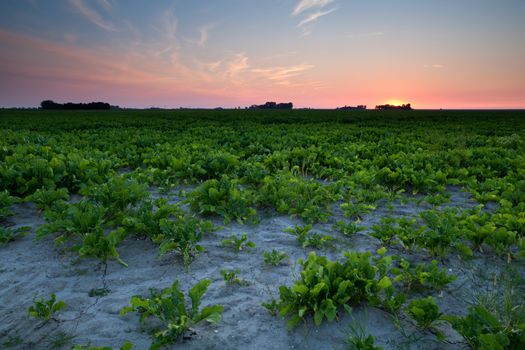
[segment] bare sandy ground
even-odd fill
[[[130,265],[127,269],[115,262],[108,262],[106,275],[101,264],[93,260],[79,260],[69,253],[59,252],[51,238],[35,241],[33,232],[44,222],[33,204],[25,203],[14,206],[15,215],[9,220],[16,226],[32,226],[32,234],[0,248],[0,348],[27,349],[71,348],[73,344],[120,347],[125,340],[131,341],[137,349],[147,349],[151,342],[150,336],[140,327],[137,316],[131,313],[123,317],[118,316],[120,309],[128,304],[132,295],[147,295],[149,288],[166,288],[178,278],[184,291],[203,278],[210,278],[213,282],[203,300],[203,304],[221,304],[225,308],[222,319],[218,324],[197,326],[192,339],[178,342],[173,349],[344,349],[344,341],[348,334],[348,324],[355,319],[376,339],[376,344],[388,349],[461,349],[466,347],[457,334],[447,328],[448,342],[440,344],[432,334],[418,331],[409,320],[402,320],[402,332],[396,328],[386,312],[370,307],[356,307],[352,316],[343,315],[339,321],[316,327],[310,322],[291,331],[286,328],[286,320],[271,316],[260,304],[278,297],[278,286],[284,284],[291,285],[299,272],[296,260],[306,257],[311,250],[300,248],[295,237],[282,231],[296,224],[302,224],[300,220],[284,216],[266,215],[258,225],[229,224],[223,229],[205,237],[202,243],[206,250],[195,259],[188,272],[184,271],[181,260],[175,253],[158,258],[158,247],[147,241],[127,239],[119,249],[122,259]],[[343,251],[374,251],[381,246],[379,241],[366,233],[384,216],[411,216],[430,207],[412,200],[407,203],[395,201],[393,211],[384,204],[370,214],[364,216],[361,224],[367,228],[350,239],[331,229],[332,222],[345,219],[338,209],[328,223],[315,225],[314,231],[332,235],[336,238],[335,248],[316,252],[332,259],[341,259]],[[443,313],[465,312],[474,292],[487,283],[479,271],[485,271],[487,276],[504,268],[505,264],[496,258],[492,262],[480,257],[466,263],[451,256],[445,263],[451,272],[458,275],[458,279],[436,297]],[[35,296],[47,297],[53,292],[67,304],[67,309],[57,315],[58,320],[44,324],[28,318],[27,310]],[[257,244],[256,248],[244,250],[237,254],[219,245],[222,238],[247,232],[249,239]],[[284,251],[289,255],[290,261],[278,267],[268,267],[263,260],[263,252],[273,249]],[[241,269],[240,277],[250,282],[248,286],[227,286],[219,272],[221,268]],[[476,205],[467,194],[456,188],[450,188],[451,200],[447,205],[464,209]],[[88,293],[95,288],[109,288],[109,295],[91,298]],[[61,347],[56,341],[67,335],[74,337]],[[412,258],[429,261],[423,253]],[[172,202],[182,199],[174,195]]]

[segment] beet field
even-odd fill
[[[74,111],[0,110],[0,349],[317,349],[525,349],[525,111],[348,111],[154,110]]]

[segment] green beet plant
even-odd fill
[[[250,284],[249,281],[239,278],[240,270],[239,268],[232,270],[226,269],[222,269],[221,268],[220,273],[224,280],[226,284],[231,286],[236,284],[240,286],[247,286]]]
[[[390,287],[392,283],[388,277],[379,272],[379,268],[371,263],[371,253],[345,253],[345,262],[331,261],[325,257],[318,256],[312,251],[306,260],[298,260],[302,268],[301,277],[290,287],[283,285],[279,287],[280,296],[276,304],[281,317],[289,317],[288,326],[292,328],[296,326],[308,316],[313,316],[314,323],[319,326],[325,319],[331,322],[336,318],[340,308],[345,308],[349,313],[351,306],[364,302],[376,300],[380,291]]]
[[[287,228],[283,231],[296,236],[298,243],[304,248],[311,247],[315,248],[320,249],[324,247],[333,240],[333,237],[326,235],[322,235],[318,233],[311,232],[312,227],[311,223],[303,226],[296,225],[292,228]]]
[[[282,264],[285,260],[289,258],[287,254],[285,252],[272,249],[272,251],[269,251],[263,252],[263,257],[265,264],[270,265],[276,267]]]
[[[252,203],[251,194],[249,191],[239,189],[237,181],[229,179],[226,175],[219,180],[213,179],[206,181],[196,189],[189,193],[187,201],[189,201],[190,209],[194,212],[204,216],[218,215],[221,216],[226,224],[234,220],[242,223],[249,220],[253,220],[256,213],[255,209],[251,207]]]
[[[409,261],[402,259],[399,264],[399,267],[394,267],[390,270],[395,276],[394,281],[403,283],[404,286],[407,292],[416,291],[433,291],[439,291],[449,284],[456,280],[457,276],[453,274],[449,274],[445,269],[439,267],[437,261],[433,260],[430,264],[426,263],[411,265]]]
[[[435,328],[439,321],[442,320],[442,315],[443,315],[440,311],[435,299],[431,295],[430,297],[415,299],[411,300],[407,307],[405,308],[405,312],[415,321],[418,327],[424,330],[430,330],[434,331],[439,339],[443,337],[440,331]]]
[[[34,202],[37,208],[41,210],[46,210],[55,207],[64,205],[66,201],[70,199],[69,194],[67,188],[51,189],[42,188],[37,190],[31,195],[27,197],[27,200]]]
[[[135,234],[139,237],[146,237],[153,240],[159,240],[158,236],[163,235],[161,227],[161,223],[164,220],[176,217],[182,215],[183,213],[179,206],[168,204],[167,199],[164,198],[160,198],[154,201],[150,200],[146,201],[139,206],[136,210],[126,216],[123,220],[123,225],[129,233]]]
[[[448,315],[443,317],[462,336],[472,349],[478,350],[486,350],[493,349],[504,350],[521,349],[525,347],[525,315],[525,307],[513,306],[522,314],[518,317],[513,317],[512,322],[505,323],[500,320],[497,315],[481,305],[475,305],[469,308],[467,315],[463,316],[458,316]]]
[[[26,226],[16,228],[12,228],[0,226],[0,246],[2,246],[8,244],[8,243],[13,241],[26,235],[30,232],[31,228],[32,227]]]
[[[210,279],[204,279],[195,284],[188,292],[190,303],[188,307],[186,298],[179,286],[179,281],[175,281],[172,286],[159,291],[152,289],[148,297],[136,296],[132,297],[130,301],[130,306],[125,307],[120,311],[120,315],[123,316],[130,312],[135,312],[139,315],[141,324],[146,325],[150,319],[155,319],[157,327],[151,328],[151,333],[153,340],[150,349],[155,350],[167,345],[172,344],[179,340],[189,328],[202,322],[217,323],[220,319],[224,308],[220,305],[212,305],[201,308],[202,298],[207,291],[211,283]]]
[[[221,241],[221,245],[225,247],[231,247],[234,251],[235,253],[239,253],[240,251],[245,250],[248,248],[255,248],[256,244],[252,241],[248,241],[247,233],[243,233],[239,236],[233,235]]]
[[[72,350],[114,350],[114,348],[107,346],[100,346],[102,347],[96,346],[92,346],[91,344],[85,345],[84,345],[77,344],[72,347]],[[117,349],[120,350],[129,350],[133,349],[133,345],[130,341],[126,341],[122,346]]]
[[[0,191],[0,222],[4,221],[12,214],[11,210],[11,206],[17,201],[15,197],[10,196],[9,192],[6,190],[4,191]]]
[[[196,254],[204,251],[204,248],[198,244],[201,240],[204,233],[213,231],[213,224],[209,221],[204,221],[192,216],[187,215],[185,216],[179,216],[174,219],[163,219],[159,222],[161,234],[157,235],[154,241],[160,243],[159,251],[161,256],[170,251],[177,251],[182,257],[185,268],[188,269],[189,265]]]
[[[28,314],[31,318],[35,318],[42,321],[46,322],[50,320],[54,319],[55,314],[67,307],[66,303],[62,301],[57,301],[56,296],[53,292],[48,300],[43,298],[33,299],[33,303],[28,309]]]

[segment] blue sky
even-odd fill
[[[424,108],[525,108],[525,0],[459,0],[221,0],[160,0],[156,1],[118,0],[3,0],[0,4],[0,106],[34,106],[47,97],[59,101],[101,100],[130,107],[227,106],[243,106],[270,100],[294,102],[297,106],[330,107],[345,105],[412,102],[414,106]]]

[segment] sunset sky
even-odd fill
[[[78,102],[103,101],[126,107],[228,107],[245,106],[266,101],[293,102],[296,107],[333,108],[338,106],[364,104],[372,109],[376,104],[410,102],[416,108],[525,108],[525,0],[155,0],[1,0],[0,5],[0,107],[36,106],[44,99]]]

